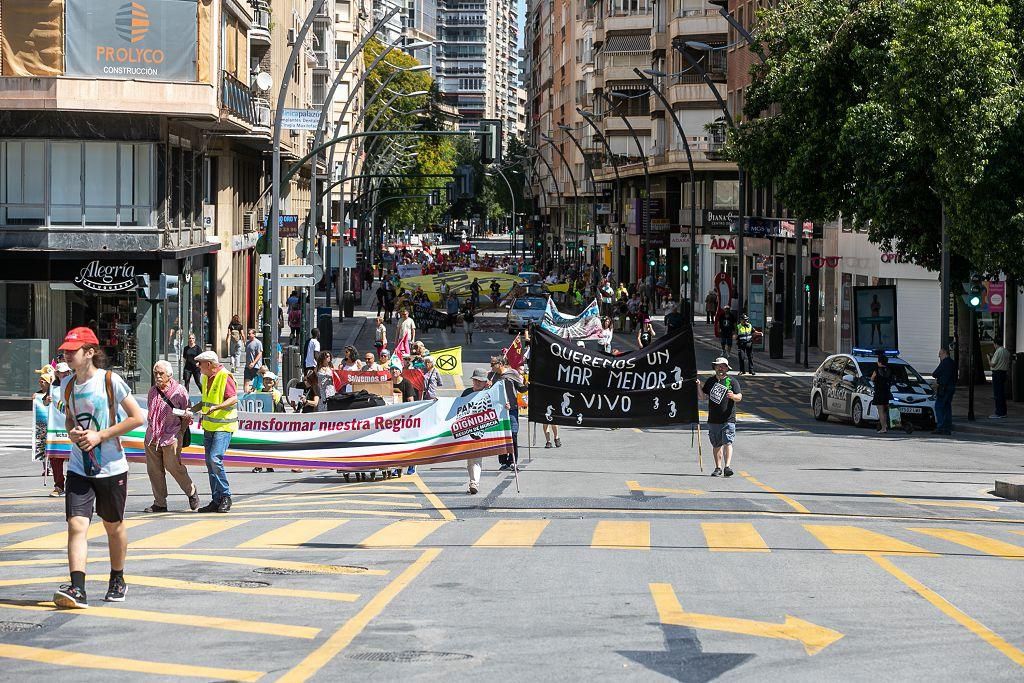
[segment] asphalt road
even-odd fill
[[[151,499],[144,467],[134,464],[130,475],[128,601],[113,606],[101,602],[108,565],[102,531],[90,543],[90,609],[58,613],[48,602],[56,584],[67,579],[61,499],[50,499],[28,450],[29,413],[0,413],[0,670],[8,681],[58,676],[107,681],[170,678],[185,680],[619,680],[1020,680],[1024,671],[1024,629],[1019,560],[1024,559],[1024,507],[989,494],[997,475],[1023,473],[1020,443],[878,434],[840,423],[815,423],[807,411],[807,377],[760,375],[745,380],[734,478],[710,478],[711,454],[705,443],[701,473],[689,429],[561,430],[562,448],[545,449],[539,432],[517,482],[487,461],[480,496],[466,495],[466,470],[456,464],[426,468],[400,479],[348,482],[333,472],[230,473],[236,504],[230,515],[143,514]],[[480,333],[464,355],[465,376],[511,339],[498,330]],[[462,341],[434,331],[424,337],[429,349]],[[708,367],[713,351],[698,347],[698,367]],[[192,472],[202,492],[209,492],[203,471]],[[185,497],[171,496],[172,511],[185,508]]]

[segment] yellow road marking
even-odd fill
[[[472,547],[489,548],[533,547],[541,534],[548,525],[550,520],[501,520],[495,524],[474,543]]]
[[[911,544],[883,534],[852,526],[834,525],[803,525],[805,529],[815,536],[818,540],[836,554],[860,554],[938,557],[938,555]]]
[[[81,668],[120,671],[163,676],[177,676],[202,678],[208,680],[232,680],[254,682],[264,676],[265,672],[188,665],[163,662],[157,662],[75,652],[64,650],[39,648],[12,644],[0,644],[0,658],[13,659],[38,663]]]
[[[801,643],[808,655],[812,656],[842,638],[844,634],[789,615],[785,619],[781,624],[706,614],[689,613],[684,611],[671,585],[667,583],[651,583],[649,586],[661,623],[686,627],[721,631],[753,636],[797,641]]]
[[[336,565],[330,565],[284,560],[211,555],[184,553],[160,553],[134,556],[129,554],[128,561],[157,560],[164,560],[168,559],[195,562],[203,562],[219,564],[229,564],[260,567],[269,567],[300,570],[326,574],[361,575],[387,575],[390,570],[365,569],[358,567],[351,567]]]
[[[92,606],[84,610],[65,610],[55,607],[53,602],[41,602],[0,599],[0,608],[7,608],[31,611],[53,612],[58,611],[64,614],[80,616],[117,619],[184,626],[304,639],[313,639],[321,631],[317,628],[259,621],[239,620],[221,617],[138,610],[115,607]]]
[[[411,547],[415,546],[438,528],[444,525],[446,521],[438,520],[421,521],[417,520],[407,520],[393,523],[374,533],[357,545],[363,548],[382,548]]]
[[[692,495],[703,495],[707,493],[703,490],[693,489],[668,488],[642,486],[636,481],[626,481],[627,486],[630,491],[645,492],[674,493],[678,493]]]
[[[369,490],[396,491],[410,493],[415,493],[415,488],[410,488],[405,484],[374,484],[371,482],[352,482],[343,484],[328,486],[310,491],[310,493],[321,494],[329,493],[335,491],[346,491],[356,487],[365,492]],[[301,494],[295,494],[301,496]]]
[[[985,626],[960,610],[941,596],[893,564],[889,559],[876,555],[869,555],[873,561],[910,588],[946,615],[960,624],[989,644],[1019,666],[1024,667],[1024,652],[1012,645]]]
[[[424,495],[427,499],[441,515],[444,520],[453,521],[457,518],[444,504],[426,485],[418,474],[413,476],[412,480],[415,485]]]
[[[805,513],[811,513],[808,509],[801,504],[790,497],[783,494],[771,487],[763,483],[751,476],[748,472],[740,471],[739,474],[755,485],[765,491],[774,495],[798,512]]]
[[[317,599],[345,602],[353,602],[359,599],[359,594],[296,589],[283,589],[270,587],[256,588],[248,588],[237,586],[229,586],[159,577],[135,575],[125,575],[126,582],[132,586],[136,585],[177,590],[183,590],[243,594],[257,596],[270,596]],[[65,576],[4,580],[0,580],[0,587],[42,584],[58,584],[67,581]],[[99,583],[108,581],[105,576],[89,576],[86,580]]]
[[[890,499],[894,501],[912,505],[941,507],[979,509],[989,511],[999,511],[998,506],[973,502],[955,501],[940,501],[909,499],[892,496],[880,491],[871,491],[870,494]]]
[[[424,506],[420,503],[410,501],[366,500],[348,496],[343,498],[323,500],[311,500],[307,498],[303,501],[291,501],[271,503],[251,503],[236,505],[235,509],[270,508],[295,507],[305,507],[321,505],[342,504],[347,505],[351,504],[358,505],[388,505],[396,507],[419,508]]]
[[[194,522],[135,541],[130,542],[130,547],[134,549],[175,549],[246,523],[246,520],[228,519],[220,519],[218,520],[206,520]]]
[[[641,429],[637,428],[632,428],[633,431],[637,433],[643,433],[643,431]]]
[[[752,524],[748,523],[702,523],[701,525],[709,550],[714,551],[739,552],[770,552],[768,546]]]
[[[306,520],[299,520],[270,531],[238,545],[238,548],[254,548],[263,549],[277,547],[289,547],[300,546],[325,533],[345,523],[348,520],[328,519],[310,519]]]
[[[41,496],[22,498],[0,500],[0,506],[38,505],[41,503],[54,502],[59,502],[63,505],[63,499],[54,497],[52,498],[48,496]]]
[[[242,514],[248,516],[293,514],[306,516],[313,512],[322,513],[333,513],[351,515],[360,515],[386,517],[415,518],[431,519],[431,513],[425,512],[414,512],[360,509],[338,508],[323,508],[313,511],[306,509],[295,509],[260,511],[246,511]]]
[[[404,570],[387,586],[370,600],[365,606],[326,641],[281,678],[277,683],[297,683],[305,681],[314,675],[328,663],[331,659],[344,650],[387,605],[436,559],[441,549],[426,549],[414,563]]]
[[[594,530],[591,543],[591,548],[627,549],[650,550],[650,522],[599,521]]]
[[[756,409],[776,419],[785,420],[795,420],[800,419],[779,408],[770,406],[763,406]]]
[[[943,528],[910,528],[910,530],[961,545],[991,555],[1008,559],[1024,559],[1024,547],[990,538],[978,534]]]
[[[4,551],[15,550],[60,550],[67,547],[67,532],[66,528],[59,532],[7,546],[3,548]],[[87,534],[87,540],[106,536],[104,524],[100,521],[95,521],[90,524]],[[126,520],[124,523],[126,528],[130,529],[146,523],[150,520]]]
[[[16,533],[22,531],[29,530],[40,526],[44,526],[47,522],[32,522],[28,523],[6,523],[0,524],[0,536]]]

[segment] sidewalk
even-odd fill
[[[967,421],[969,390],[967,386],[958,387],[953,400],[953,413],[954,431],[965,433],[987,435],[996,437],[1019,438],[1024,435],[1024,404],[1008,401],[1008,417],[992,421],[987,417],[994,413],[994,402],[991,382],[975,385],[975,422]],[[765,369],[797,376],[810,376],[828,355],[813,347],[809,349],[807,366],[805,370],[802,357],[799,366],[794,361],[794,339],[786,339],[783,346],[784,352],[782,359],[769,359],[766,352],[755,354],[754,361],[758,369]],[[703,317],[694,319],[694,337],[697,344],[720,351],[721,346],[714,334],[714,327],[706,325]],[[916,368],[928,379],[931,368]]]

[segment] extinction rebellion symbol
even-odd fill
[[[439,369],[445,371],[451,371],[456,369],[457,364],[457,360],[452,354],[446,354],[438,357],[436,362]]]
[[[120,292],[135,289],[135,267],[127,264],[119,265],[101,265],[100,260],[94,260],[82,268],[78,276],[74,278],[73,282],[83,289],[101,293]]]

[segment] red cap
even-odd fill
[[[63,344],[58,347],[58,350],[62,350],[75,351],[85,345],[99,346],[99,341],[96,335],[92,329],[87,327],[77,327],[70,330],[66,335]]]

